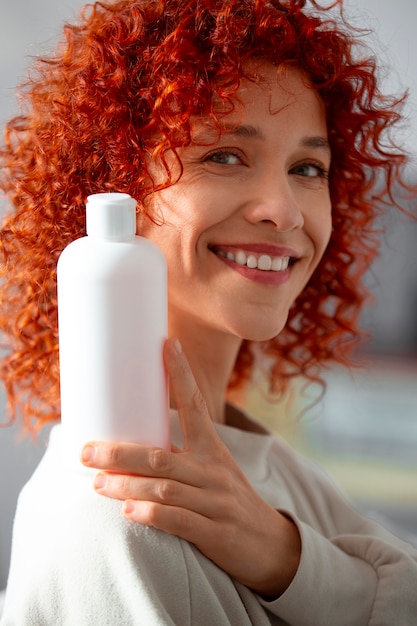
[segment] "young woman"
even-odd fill
[[[365,293],[360,280],[378,246],[371,226],[401,178],[407,157],[389,141],[389,130],[398,121],[401,102],[380,95],[374,61],[355,45],[354,33],[315,2],[251,0],[126,0],[87,7],[79,24],[65,27],[65,40],[54,57],[40,61],[37,75],[26,87],[26,111],[8,124],[2,154],[2,185],[13,206],[2,227],[2,248],[5,271],[1,291],[1,328],[11,341],[1,369],[12,407],[34,428],[59,418],[55,261],[66,244],[84,233],[85,196],[102,191],[125,191],[138,200],[137,231],[160,246],[169,267],[169,335],[163,353],[172,388],[172,447],[170,451],[133,444],[88,442],[80,454],[85,465],[97,469],[94,480],[65,468],[59,425],[54,428],[45,458],[21,494],[15,523],[13,553],[2,625],[208,625],[411,625],[417,613],[417,551],[353,511],[322,474],[228,401],[228,389],[249,384],[258,368],[268,380],[272,392],[283,391],[295,374],[317,381],[319,367],[348,361],[349,349],[359,333],[356,321]]]

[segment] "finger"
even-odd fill
[[[141,458],[145,459],[147,452],[149,455],[149,447],[138,444],[123,442],[113,442],[91,441],[84,446],[81,453],[81,460],[84,465],[101,469],[108,469],[114,471],[118,471],[129,472],[140,463]]]
[[[82,450],[82,462],[86,466],[118,474],[168,478],[198,486],[205,483],[204,468],[194,462],[187,455],[183,455],[160,448],[150,447],[132,443],[108,442],[90,442]]]
[[[205,542],[207,537],[213,537],[215,534],[215,523],[209,518],[190,510],[175,506],[168,506],[155,502],[150,501],[128,500],[123,503],[123,513],[129,519],[138,523],[150,526],[182,538],[198,547],[201,542]]]
[[[206,443],[208,434],[216,436],[216,432],[209,414],[206,403],[198,387],[188,362],[182,350],[181,345],[178,340],[169,339],[165,342],[164,349],[164,360],[171,383],[172,389],[179,415],[184,436],[184,449],[188,449],[192,447],[196,444]]]
[[[172,507],[178,507],[194,511],[204,516],[211,517],[216,508],[218,497],[208,498],[205,488],[193,486],[169,479],[160,479],[127,475],[117,475],[109,473],[100,473],[95,477],[94,486],[95,490],[101,495],[120,500],[136,500],[153,502]]]

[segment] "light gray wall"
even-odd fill
[[[35,441],[27,438],[23,438],[20,428],[17,425],[0,429],[0,589],[5,588],[9,566],[10,554],[11,532],[17,496],[27,479],[32,473],[39,461],[45,449],[46,429],[43,435]]]
[[[50,46],[56,38],[63,20],[71,19],[83,3],[79,0],[0,0],[0,124],[16,111],[15,86],[22,81],[31,56]],[[395,65],[395,69],[386,76],[387,86],[395,91],[402,86],[409,86],[412,92],[409,113],[413,120],[403,138],[411,150],[417,151],[417,42],[415,31],[417,20],[417,3],[413,0],[396,0],[394,8],[391,0],[348,0],[347,7],[359,15],[358,25],[363,26],[366,22],[379,31],[381,56]],[[410,271],[410,266],[417,267],[416,244],[416,233],[405,226],[400,234],[400,240],[394,244],[397,251],[393,256],[387,252],[386,261],[382,261],[379,270],[379,305],[375,308],[370,323],[385,336],[393,337],[396,344],[404,343],[404,328],[414,319],[417,305],[415,270]],[[9,563],[11,526],[18,492],[37,463],[44,449],[44,440],[34,443],[27,439],[22,442],[19,428],[0,429],[0,588],[5,586]],[[4,399],[0,398],[0,409],[4,415]],[[413,289],[416,299],[412,305],[410,294]]]
[[[17,102],[14,94],[16,85],[24,80],[26,68],[30,63],[30,58],[46,48],[51,47],[58,36],[63,20],[71,20],[83,3],[79,0],[0,0],[0,125],[3,126],[4,121],[17,112]],[[36,442],[27,437],[23,438],[19,426],[0,428],[0,589],[5,587],[9,565],[12,522],[18,493],[36,466],[44,451],[47,432]],[[0,422],[4,421],[5,398],[0,392]]]
[[[348,15],[355,15],[355,24],[359,27],[365,28],[369,27],[375,32],[367,38],[381,61],[392,68],[385,73],[383,85],[388,91],[397,92],[405,88],[410,88],[410,100],[407,106],[407,111],[410,118],[410,123],[401,135],[403,141],[408,148],[417,155],[417,42],[416,38],[417,16],[417,3],[413,0],[350,0],[345,0]]]

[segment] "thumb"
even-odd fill
[[[210,435],[216,434],[205,400],[196,382],[179,340],[175,339],[167,339],[164,345],[164,362],[169,376],[175,403],[177,408],[184,437],[184,450],[204,444]]]

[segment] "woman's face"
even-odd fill
[[[330,162],[324,107],[316,92],[306,86],[301,74],[296,69],[288,69],[277,77],[275,67],[261,64],[256,70],[263,79],[261,83],[243,82],[238,93],[245,109],[223,117],[225,131],[220,138],[206,119],[196,120],[193,129],[194,143],[179,152],[183,167],[183,176],[174,186],[152,195],[148,208],[162,226],[141,218],[138,231],[155,242],[165,254],[169,270],[169,310],[171,331],[178,332],[179,328],[217,331],[250,340],[263,341],[276,336],[284,326],[291,306],[306,284],[322,256],[329,239],[331,228],[331,207],[327,178]]]

